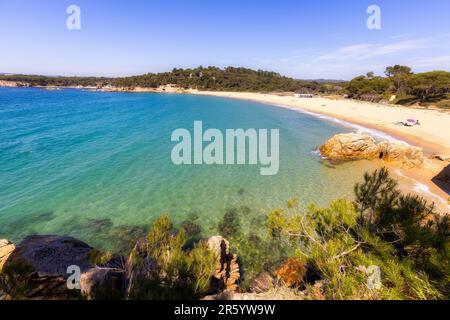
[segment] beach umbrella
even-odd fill
[[[407,119],[408,124],[409,123],[411,123],[415,124],[417,121],[418,120],[412,119]]]

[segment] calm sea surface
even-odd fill
[[[120,242],[142,233],[155,217],[167,212],[178,225],[187,220],[200,225],[204,236],[215,234],[226,210],[234,210],[242,215],[242,228],[257,229],[270,209],[283,205],[288,198],[297,197],[305,207],[309,203],[324,205],[336,197],[352,197],[353,183],[360,180],[363,173],[375,166],[363,161],[332,166],[312,151],[335,133],[351,131],[345,127],[294,111],[252,102],[202,96],[159,94],[101,93],[76,90],[47,91],[38,89],[0,89],[0,237],[16,241],[30,234],[50,234],[72,235],[102,248],[115,249]],[[194,120],[202,120],[204,128],[245,128],[280,128],[280,170],[276,176],[260,176],[258,166],[174,166],[171,160],[171,151],[174,144],[170,140],[172,131],[178,128],[188,128],[192,133]]]

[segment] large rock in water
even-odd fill
[[[375,159],[379,156],[379,150],[373,137],[372,137],[367,134],[349,133],[351,134],[340,134],[336,135],[326,142],[320,149],[321,154],[326,157],[333,160]]]
[[[79,297],[80,292],[77,290],[69,290],[67,287],[67,279],[69,275],[67,272],[68,266],[78,266],[83,273],[94,266],[89,261],[89,256],[93,248],[81,241],[71,237],[63,237],[51,235],[39,235],[37,236],[30,236],[26,238],[12,251],[4,262],[2,271],[9,274],[13,280],[25,285],[25,289],[20,292],[15,293],[21,297],[28,299],[62,299],[75,298]]]
[[[365,159],[370,160],[377,159],[381,159],[385,161],[396,162],[407,167],[419,167],[423,165],[425,160],[421,149],[399,141],[390,141],[386,140],[377,144],[374,138],[365,133],[350,133],[348,134],[340,134],[336,135],[327,141],[320,149],[321,155],[332,160],[352,160]]]
[[[214,236],[209,238],[207,242],[209,249],[215,253],[216,259],[216,268],[215,273],[212,280],[212,290],[216,291],[220,291],[224,290],[233,291],[237,289],[238,281],[240,278],[239,266],[237,262],[237,255],[233,254],[230,254],[229,246],[229,242],[221,236]]]

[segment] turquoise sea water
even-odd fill
[[[72,235],[102,248],[115,249],[121,241],[138,235],[161,213],[169,213],[177,224],[189,219],[200,225],[204,236],[217,234],[217,226],[226,211],[235,208],[243,215],[242,227],[256,230],[269,210],[283,204],[288,198],[297,197],[305,205],[312,202],[323,206],[336,197],[351,197],[353,184],[361,179],[363,172],[374,167],[370,163],[362,161],[332,166],[312,151],[335,133],[351,131],[349,129],[308,115],[277,107],[251,102],[214,97],[186,95],[118,93],[103,93],[74,90],[48,91],[37,89],[0,89],[0,237],[16,241],[31,233]],[[173,144],[170,140],[172,131],[178,128],[186,128],[192,131],[194,120],[202,120],[204,128],[245,128],[280,128],[280,170],[276,176],[260,176],[258,166],[174,166],[170,157]]]

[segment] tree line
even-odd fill
[[[383,100],[390,100],[395,103],[407,105],[418,104],[426,106],[432,104],[446,108],[450,108],[450,72],[442,71],[435,71],[420,73],[413,73],[410,67],[398,65],[386,67],[384,78],[381,76],[375,76],[373,72],[369,72],[364,76],[360,76],[353,79],[346,84],[345,91],[349,97],[364,100],[377,102]]]
[[[435,71],[420,73],[413,73],[410,67],[397,65],[387,67],[384,76],[377,76],[372,72],[357,77],[348,82],[340,81],[300,80],[284,76],[275,72],[237,67],[220,68],[211,66],[184,69],[176,68],[169,72],[157,73],[149,73],[142,75],[116,78],[98,77],[53,77],[37,75],[0,75],[0,80],[28,83],[32,86],[78,86],[102,88],[108,86],[132,89],[136,87],[151,88],[156,88],[162,85],[173,84],[186,89],[192,89],[216,91],[269,92],[285,92],[346,95],[350,98],[368,101],[377,102],[384,100],[403,105],[421,104],[426,106],[432,104],[445,108],[450,108],[450,72],[442,71]]]
[[[28,83],[32,86],[89,86],[102,87],[109,86],[125,88],[133,88],[137,87],[152,88],[156,88],[161,85],[174,84],[180,87],[202,90],[231,91],[272,92],[288,92],[325,94],[339,91],[343,89],[343,82],[331,82],[299,80],[283,76],[278,73],[274,72],[237,67],[227,67],[223,69],[216,67],[203,67],[201,66],[197,68],[185,69],[174,68],[171,72],[155,73],[148,73],[143,75],[115,78],[81,77],[53,77],[37,75],[0,75],[0,80],[3,80]]]

